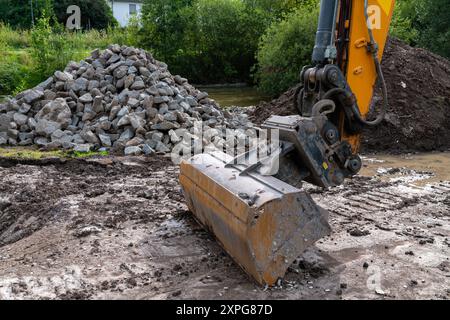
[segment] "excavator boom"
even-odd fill
[[[312,57],[312,65],[304,67],[300,76],[300,85],[296,98],[297,115],[284,117],[274,116],[267,119],[260,130],[278,138],[269,142],[270,150],[264,158],[256,157],[256,161],[248,161],[255,154],[259,155],[259,146],[239,154],[216,150],[197,154],[180,164],[180,181],[189,207],[200,224],[211,231],[231,257],[260,284],[272,285],[282,278],[291,264],[301,253],[318,240],[331,232],[326,211],[318,206],[302,187],[303,181],[325,188],[341,185],[345,179],[356,175],[362,167],[361,158],[357,155],[361,130],[366,126],[376,126],[384,119],[385,107],[374,120],[367,119],[374,86],[377,78],[381,81],[386,105],[387,95],[380,64],[394,5],[394,0],[322,0],[316,42]]]

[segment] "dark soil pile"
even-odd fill
[[[382,151],[391,152],[446,150],[450,147],[450,61],[423,49],[413,48],[396,39],[389,39],[383,60],[383,68],[387,84],[389,96],[389,106],[386,118],[379,127],[365,129],[363,139],[363,152],[378,152]],[[292,88],[278,98],[269,103],[262,103],[251,112],[250,119],[259,125],[272,114],[283,115],[295,114],[294,99],[296,88]],[[382,103],[381,90],[377,87],[374,94],[373,105],[378,106]]]

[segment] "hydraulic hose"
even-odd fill
[[[353,111],[358,121],[368,126],[376,126],[380,124],[384,119],[387,111],[388,105],[388,96],[386,83],[379,59],[378,58],[378,46],[374,39],[373,32],[370,26],[367,26],[369,34],[370,40],[371,51],[374,59],[376,70],[382,86],[383,104],[379,114],[375,120],[370,121],[363,119],[358,109],[356,104],[352,106]],[[364,5],[366,23],[367,25],[369,17],[368,14],[368,0],[365,0]]]
[[[312,115],[313,117],[318,116],[321,114],[326,115],[334,112],[336,108],[334,101],[326,99],[322,99],[315,104],[312,109]],[[328,110],[324,110],[327,106]]]

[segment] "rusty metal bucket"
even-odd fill
[[[260,284],[272,285],[282,278],[293,261],[308,247],[316,241],[330,233],[327,211],[317,206],[306,192],[291,186],[271,176],[263,176],[255,172],[240,175],[246,168],[238,165],[231,167],[226,166],[226,155],[201,154],[181,163],[180,181],[189,207],[199,222],[214,234],[223,247],[238,264]]]

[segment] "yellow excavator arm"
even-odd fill
[[[325,188],[341,185],[345,179],[356,175],[362,167],[361,159],[357,154],[361,132],[364,127],[378,125],[384,118],[387,102],[387,94],[380,63],[388,32],[395,0],[321,0],[319,23],[311,65],[303,68],[296,103],[299,114],[285,117],[273,116],[266,120],[262,127],[271,138],[276,132],[277,142],[265,159],[259,159],[259,149],[248,150],[242,154],[227,154],[221,150],[198,154],[180,164],[180,181],[189,207],[199,222],[214,234],[223,247],[236,262],[260,284],[272,285],[283,276],[290,265],[304,250],[332,231],[328,223],[328,213],[317,205],[301,186],[304,181]],[[381,81],[385,103],[374,120],[367,119],[374,86],[377,76]],[[273,170],[275,162],[278,170]],[[248,159],[257,159],[254,163]]]

